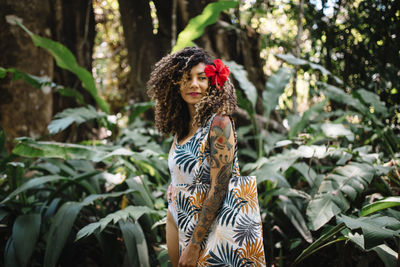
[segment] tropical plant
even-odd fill
[[[384,162],[392,162],[395,167],[399,164],[397,150],[400,143],[387,119],[388,109],[376,94],[360,89],[351,94],[337,87],[324,83],[319,83],[322,101],[316,103],[301,116],[293,115],[286,139],[284,135],[272,132],[263,138],[265,153],[269,157],[258,157],[255,162],[246,164],[242,171],[248,174],[257,176],[260,205],[263,211],[264,246],[269,264],[274,264],[279,257],[278,264],[297,264],[315,265],[317,260],[319,266],[323,264],[338,266],[351,265],[351,259],[332,257],[350,245],[346,241],[352,241],[355,255],[374,251],[386,266],[394,266],[396,261],[400,223],[397,211],[390,208],[398,205],[391,197],[394,193],[390,186],[398,183],[400,177],[394,177],[393,167],[384,166]],[[278,98],[290,79],[281,78],[274,82],[276,76],[281,76],[282,69],[268,79],[270,85],[263,98],[267,116],[278,103]],[[276,55],[290,64],[302,67],[309,71],[317,70],[327,76],[332,74],[321,66],[289,55]],[[375,205],[389,209],[378,211],[382,214],[365,217],[373,199],[376,195],[378,198],[389,197],[387,203],[383,200]],[[337,243],[336,252],[322,250],[333,243]],[[324,111],[332,105],[336,105],[336,110],[331,112]],[[244,139],[257,137],[246,136],[249,132],[245,132]],[[363,206],[365,211],[361,213]]]

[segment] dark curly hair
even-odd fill
[[[199,63],[213,64],[210,56],[203,49],[195,47],[187,47],[177,52],[163,57],[160,61],[156,63],[149,80],[147,84],[147,92],[151,99],[156,101],[155,112],[155,126],[162,134],[167,135],[171,133],[176,134],[179,140],[187,136],[189,129],[190,114],[186,103],[179,94],[179,83],[185,76],[189,74],[191,69]],[[211,86],[211,78],[209,82],[210,85],[205,96],[195,105],[196,111],[193,120],[200,128],[214,112],[223,115],[231,115],[237,107],[237,101],[234,87],[228,78],[223,87],[219,90],[215,85]]]

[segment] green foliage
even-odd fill
[[[4,180],[0,185],[0,219],[12,228],[12,232],[8,238],[5,256],[5,265],[9,266],[37,264],[47,266],[57,266],[67,251],[89,245],[95,247],[95,239],[99,242],[102,250],[110,251],[116,261],[124,258],[123,246],[127,247],[125,259],[136,264],[147,266],[154,265],[157,260],[154,250],[154,242],[160,242],[160,227],[150,228],[165,215],[165,204],[162,200],[168,175],[164,149],[156,144],[157,134],[150,127],[137,128],[136,124],[143,124],[139,116],[150,105],[144,105],[145,108],[137,111],[130,128],[124,129],[115,142],[96,146],[36,141],[29,138],[18,138],[18,142],[12,154],[20,157],[24,162],[5,162],[4,168],[0,170]],[[124,238],[124,243],[118,245],[114,242],[103,242],[111,235],[116,241],[118,237]],[[85,115],[80,108],[67,110],[72,116]],[[79,122],[90,120],[91,116],[73,117]],[[10,160],[6,153],[2,151],[2,160]],[[157,253],[161,255],[165,248],[160,247]],[[112,261],[112,259],[103,258],[94,260]],[[91,106],[88,110],[97,113]],[[89,238],[93,233],[94,239]],[[55,120],[60,119],[57,115]]]
[[[269,118],[272,110],[277,106],[279,98],[282,94],[289,81],[293,75],[293,70],[286,68],[280,68],[277,72],[270,76],[266,84],[265,89],[262,95],[263,102],[264,106],[264,114],[266,118]]]
[[[176,52],[188,46],[194,46],[194,43],[192,41],[198,38],[203,34],[204,30],[207,26],[215,23],[220,13],[225,10],[236,7],[239,3],[236,1],[221,1],[217,2],[211,3],[206,6],[201,14],[191,19],[188,24],[183,31],[179,33],[176,44],[172,49],[172,52]]]
[[[257,98],[257,91],[255,87],[248,79],[247,71],[245,70],[244,69],[242,65],[240,65],[233,61],[226,61],[225,63],[229,68],[234,77],[238,82],[240,86],[241,89],[242,87],[244,92],[246,96],[246,98],[250,101],[252,109],[255,109]]]
[[[315,231],[330,221],[331,218],[340,213],[348,210],[351,206],[345,196],[353,200],[366,188],[374,176],[375,172],[373,167],[366,163],[362,163],[350,162],[349,164],[342,166],[336,168],[324,178],[319,188],[318,194],[316,194],[307,206],[307,213],[311,226],[310,228]]]
[[[271,140],[265,139],[270,156],[257,158],[255,162],[247,163],[241,171],[257,176],[261,209],[265,218],[263,228],[268,261],[274,263],[274,257],[280,257],[280,264],[289,264],[296,265],[305,261],[309,264],[324,264],[320,255],[332,264],[343,265],[340,258],[328,256],[322,248],[329,249],[329,255],[336,255],[341,252],[329,245],[337,243],[336,249],[343,249],[353,243],[360,254],[373,250],[386,266],[391,266],[395,260],[398,234],[399,216],[392,208],[398,206],[397,199],[390,197],[393,193],[387,182],[389,178],[395,184],[398,177],[391,178],[391,168],[383,166],[383,162],[394,159],[398,166],[398,161],[395,152],[400,142],[398,138],[389,124],[387,108],[377,95],[363,89],[346,92],[342,89],[326,83],[318,83],[322,98],[301,115],[289,115],[290,120],[288,136],[275,139],[276,133],[270,132]],[[290,70],[285,71],[288,78],[283,78],[283,68],[270,77],[266,84],[282,84],[268,87],[262,100],[268,117],[288,81]],[[333,76],[321,66],[289,55],[278,55],[288,63],[302,67],[306,71],[320,70],[323,75]],[[389,197],[387,201],[366,204],[373,193]],[[373,212],[382,213],[376,216],[362,217]],[[336,106],[336,111],[326,111],[330,106]],[[249,132],[244,132],[243,139],[249,138]],[[275,227],[280,228],[279,232],[270,229]],[[276,243],[281,247],[278,251]],[[352,243],[342,242],[348,240]]]
[[[30,258],[35,248],[35,245],[39,236],[41,223],[41,218],[40,214],[24,214],[17,217],[13,226],[12,237],[15,253],[16,258],[19,262],[21,266],[27,266]]]
[[[374,202],[363,207],[361,213],[362,216],[366,216],[384,209],[400,206],[400,197],[396,196],[397,197],[388,197],[384,199]]]
[[[111,222],[115,224],[121,220],[125,223],[128,219],[128,218],[132,219],[136,222],[142,215],[154,213],[160,215],[165,215],[158,212],[146,206],[129,206],[124,209],[110,214],[109,214],[104,218],[97,222],[89,224],[80,230],[77,234],[76,241],[84,237],[88,236],[92,234],[99,229],[101,231],[105,229],[107,225]]]
[[[48,129],[51,134],[57,133],[65,129],[73,123],[79,124],[93,119],[97,119],[106,118],[107,115],[105,113],[96,111],[93,106],[86,106],[88,107],[83,107],[71,109],[66,109],[59,113],[55,115],[53,119],[49,125],[48,124]]]
[[[48,77],[40,77],[30,74],[26,73],[15,68],[9,68],[5,69],[0,66],[0,78],[4,78],[7,73],[11,73],[13,82],[22,78],[25,82],[38,89],[44,89],[42,90],[54,88],[55,92],[56,92],[64,96],[70,97],[74,97],[77,103],[81,105],[84,104],[83,97],[81,93],[76,90],[70,89],[71,88],[66,88],[62,86],[50,81]]]

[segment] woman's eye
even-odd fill
[[[208,78],[204,77],[201,77],[198,79],[202,80],[206,80]]]

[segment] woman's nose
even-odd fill
[[[193,78],[190,85],[192,86],[190,87],[198,87],[198,80],[195,78]]]

